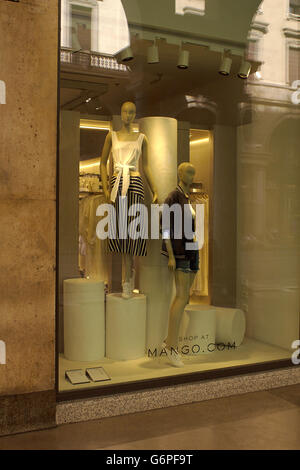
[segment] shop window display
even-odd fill
[[[60,196],[59,283],[59,392],[93,389],[194,373],[289,360],[293,352],[292,343],[299,337],[299,220],[300,202],[299,161],[299,105],[294,104],[289,86],[281,86],[281,94],[271,105],[267,94],[277,94],[269,79],[277,65],[271,58],[263,62],[253,61],[247,36],[251,28],[251,15],[244,33],[244,48],[235,36],[228,38],[232,13],[228,12],[216,45],[214,31],[201,38],[197,30],[213,18],[217,21],[223,9],[216,0],[213,8],[207,11],[206,2],[167,2],[168,8],[157,1],[157,16],[152,17],[146,2],[122,1],[122,11],[127,17],[130,42],[111,54],[98,50],[99,57],[117,61],[125,70],[87,67],[64,64],[61,71]],[[274,14],[270,0],[265,0],[257,19],[271,23]],[[74,26],[81,8],[97,8],[75,2],[70,12]],[[80,49],[92,49],[91,36],[80,35]],[[265,31],[264,53],[272,46]],[[285,84],[284,65],[276,77]],[[282,16],[282,28],[285,20],[282,8],[276,15]],[[111,42],[118,43],[118,30]],[[278,30],[277,43],[283,40]],[[181,226],[180,236],[174,236]]]

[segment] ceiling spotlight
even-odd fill
[[[189,65],[189,51],[180,49],[179,54],[177,67],[181,69],[187,69]]]
[[[148,64],[154,64],[159,63],[159,56],[158,47],[154,42],[153,45],[149,46],[148,49],[147,58]]]
[[[239,78],[243,79],[247,79],[249,76],[251,69],[251,63],[244,60],[243,60],[241,64],[240,69],[238,75]]]
[[[231,68],[232,64],[232,58],[228,55],[223,55],[222,58],[219,70],[219,74],[226,76],[228,76],[230,73]]]
[[[128,46],[128,47],[122,50],[119,57],[120,57],[120,61],[124,62],[129,61],[133,59],[133,54],[132,50],[130,46]]]

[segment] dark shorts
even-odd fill
[[[199,252],[198,250],[190,253],[190,257],[183,259],[176,258],[176,270],[180,270],[188,273],[191,272],[197,272],[199,269]]]

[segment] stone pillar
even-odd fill
[[[0,122],[1,136],[0,168],[1,182],[1,217],[0,234],[2,245],[0,257],[1,270],[0,277],[1,300],[0,311],[0,339],[6,343],[6,365],[0,364],[0,435],[54,426],[56,402],[55,391],[55,327],[56,197],[57,117],[58,6],[58,1],[36,2],[26,0],[19,2],[0,1],[1,80],[6,83],[6,104],[1,104]]]

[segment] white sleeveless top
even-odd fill
[[[122,192],[122,196],[126,196],[130,182],[130,170],[135,171],[139,171],[138,163],[142,152],[142,145],[145,134],[141,133],[135,141],[119,141],[116,131],[112,131],[112,156],[114,164],[114,170],[117,174],[117,177],[111,193],[111,201],[115,201],[121,177],[123,176]]]

